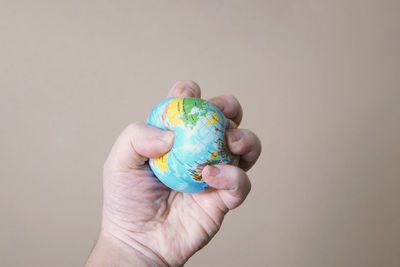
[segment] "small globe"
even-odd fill
[[[231,154],[226,146],[225,135],[225,129],[236,127],[232,121],[227,119],[219,109],[209,102],[198,98],[169,98],[163,100],[153,108],[148,118],[147,123],[152,126],[165,130],[173,130],[175,137],[173,147],[169,152],[158,158],[148,160],[149,164],[156,177],[167,186],[177,191],[188,193],[194,193],[207,191],[209,187],[202,179],[202,170],[207,165],[237,163],[239,158]]]

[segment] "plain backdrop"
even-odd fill
[[[210,244],[190,259],[186,266],[268,266],[272,267],[369,266],[400,267],[400,1],[295,1],[283,0],[261,1],[132,1],[47,0],[29,1],[0,0],[0,266],[82,266],[95,242],[100,225],[102,199],[101,176],[103,163],[116,137],[131,122],[145,120],[152,107],[166,95],[170,87],[178,80],[192,79],[201,85],[204,98],[231,93],[240,100],[244,109],[243,126],[258,134],[263,144],[263,152],[257,164],[249,173],[254,187],[246,202],[227,216],[220,231]]]

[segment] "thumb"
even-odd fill
[[[128,126],[119,136],[114,144],[106,161],[105,168],[113,170],[117,170],[121,171],[130,169],[141,168],[149,158],[156,158],[168,152],[172,147],[174,140],[174,132],[161,130],[146,124],[143,122],[136,122]]]

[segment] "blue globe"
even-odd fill
[[[207,191],[209,187],[202,179],[201,172],[206,165],[234,163],[238,162],[238,157],[231,154],[226,146],[225,135],[225,129],[236,127],[232,121],[227,119],[219,109],[209,102],[198,98],[169,98],[163,100],[153,108],[148,118],[147,123],[152,126],[165,130],[170,130],[174,132],[175,140],[172,149],[161,157],[149,160],[149,164],[156,177],[167,186],[177,191],[188,193],[194,193]]]

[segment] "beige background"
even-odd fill
[[[0,266],[82,266],[99,231],[101,206],[101,168],[111,145],[121,130],[131,122],[145,119],[153,105],[162,99],[175,80],[193,79],[203,87],[204,98],[227,93],[236,95],[241,101],[245,112],[243,127],[251,129],[261,137],[264,149],[258,164],[250,173],[254,188],[245,204],[227,216],[222,229],[212,242],[189,261],[187,266],[316,266],[400,266],[400,1],[173,1],[28,1],[0,0],[0,254]]]

